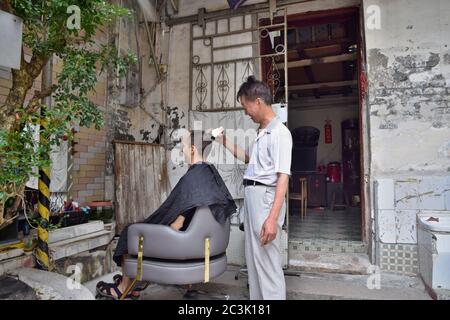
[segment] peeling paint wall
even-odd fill
[[[372,150],[372,174],[407,172],[443,172],[450,171],[450,146],[449,142],[450,132],[450,64],[449,60],[450,52],[449,26],[450,2],[444,0],[420,1],[397,0],[388,2],[378,1],[364,1],[365,9],[370,5],[378,5],[381,9],[381,30],[366,29],[366,38],[369,79],[369,97]]]
[[[417,238],[416,215],[420,212],[441,212],[450,210],[450,44],[449,32],[450,1],[443,0],[419,1],[393,0],[389,1],[375,0],[364,0],[364,6],[366,22],[365,29],[369,87],[368,104],[370,126],[371,162],[371,181],[375,183],[374,213],[376,238],[378,245],[378,261],[385,270],[402,271],[418,272],[413,265],[417,263],[417,258],[406,261],[390,258],[393,252],[395,257],[405,254],[403,245],[407,245],[407,251],[416,251]],[[381,29],[375,29],[376,9],[380,9]]]
[[[178,14],[174,15],[174,17],[181,17],[185,16],[194,15],[198,13],[198,9],[205,8],[207,12],[222,10],[228,9],[230,8],[227,1],[223,0],[219,1],[213,0],[184,0],[179,2],[179,10]],[[246,0],[241,6],[243,7],[254,4],[263,3],[268,2],[265,0]]]
[[[138,58],[138,64],[132,68],[134,82],[126,82],[126,79],[117,79],[116,70],[109,70],[108,93],[108,99],[106,115],[107,137],[106,160],[105,191],[106,199],[114,199],[114,163],[113,140],[139,141],[143,142],[164,144],[164,129],[162,125],[165,121],[166,91],[166,83],[163,77],[160,81],[156,76],[155,66],[151,58],[149,39],[144,23],[143,17],[135,1],[129,0],[123,0],[122,5],[137,11],[139,15],[132,20],[122,19],[110,30],[110,41],[117,46],[122,53],[133,52]],[[168,30],[161,29],[158,25],[156,32],[156,40],[155,55],[160,65],[167,65],[168,45]],[[137,99],[130,104],[127,92],[131,90],[131,94],[137,93]]]
[[[71,277],[75,279],[79,279],[80,283],[84,283],[86,282],[120,270],[116,265],[112,258],[117,244],[117,240],[113,240],[109,245],[89,251],[81,253],[68,257],[60,259],[54,262],[54,271],[67,277]],[[79,270],[75,271],[75,266],[77,266]]]

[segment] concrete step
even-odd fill
[[[18,257],[24,254],[24,250],[22,249],[11,249],[13,250],[3,251],[5,252],[0,252],[0,262],[6,260],[13,258]]]
[[[109,244],[114,237],[115,231],[103,230],[101,231],[95,232],[65,240],[60,241],[49,244],[49,249],[52,260],[56,260],[83,252],[84,252]]]
[[[49,232],[49,238],[48,243],[50,244],[65,240],[74,238],[101,231],[103,231],[105,228],[103,221],[92,221],[90,222],[81,224],[73,226],[62,228],[57,229]]]
[[[286,279],[287,290],[289,299],[298,300],[306,299],[331,300],[431,300],[422,282],[418,277],[414,277],[385,273],[380,273],[376,281],[373,275],[357,275],[320,273],[312,274],[302,273],[297,277],[290,277]]]
[[[31,268],[35,266],[35,259],[32,253],[30,252],[31,253],[27,253],[20,256],[14,257],[0,261],[0,276],[1,276],[11,271],[13,271],[23,267],[26,267]]]
[[[286,270],[285,274],[287,295],[288,300],[431,300],[420,278],[389,273],[379,273],[378,283],[373,281],[373,275],[355,275],[331,273],[307,273],[296,270]],[[213,293],[230,293],[231,298],[240,299],[248,299],[247,276],[241,276],[235,281],[235,275],[238,268],[230,265],[225,273],[208,284],[199,284],[194,287],[197,289]]]
[[[312,252],[307,252],[291,251],[289,258],[289,266],[296,270],[308,272],[326,272],[331,273],[354,274],[360,274],[362,275],[371,273],[370,268],[371,264],[369,258],[366,254],[358,253],[334,253]]]

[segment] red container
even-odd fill
[[[327,180],[330,182],[337,183],[341,182],[341,170],[340,163],[338,162],[332,162],[328,164],[327,169]]]

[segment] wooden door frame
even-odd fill
[[[363,108],[365,104],[366,98],[361,95],[361,78],[363,66],[365,71],[365,48],[362,33],[364,29],[362,24],[364,20],[361,13],[362,3],[361,5],[335,9],[294,14],[287,16],[288,27],[293,26],[299,27],[319,24],[323,23],[338,22],[353,15],[355,16],[357,38],[358,54],[357,62],[358,66],[358,111],[360,142],[360,198],[361,220],[361,241],[368,243],[371,241],[367,231],[367,227],[369,223],[369,215],[370,209],[366,207],[369,195],[365,182],[366,178],[365,174],[366,170],[365,154],[367,139],[365,139],[366,132],[364,132],[365,124],[363,117]]]

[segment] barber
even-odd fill
[[[269,86],[251,76],[241,85],[236,98],[242,105],[246,114],[259,125],[257,136],[248,152],[245,151],[226,139],[225,135],[220,135],[215,139],[224,145],[235,157],[248,164],[244,177],[244,208],[245,252],[249,283],[250,299],[255,300],[286,300],[286,289],[284,275],[282,268],[281,231],[286,216],[286,202],[285,197],[288,187],[291,163],[292,139],[290,131],[278,118],[271,107],[272,97]]]

